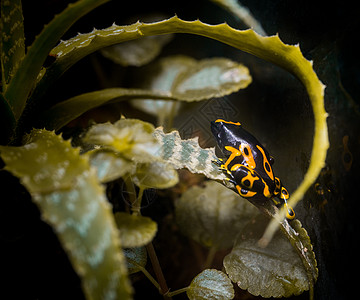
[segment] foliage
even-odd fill
[[[225,24],[210,25],[197,21],[188,22],[175,17],[152,23],[137,22],[126,26],[115,25],[60,41],[61,36],[81,17],[108,0],[80,0],[70,5],[46,26],[26,53],[21,2],[1,0],[1,78],[0,117],[5,128],[1,137],[0,155],[5,164],[4,168],[18,178],[39,208],[43,219],[53,228],[79,277],[87,299],[131,299],[133,294],[129,274],[142,272],[166,298],[185,291],[190,299],[231,299],[235,296],[231,281],[253,294],[268,297],[287,297],[308,290],[312,291],[318,275],[315,257],[309,237],[299,221],[288,222],[281,211],[270,201],[266,205],[254,207],[225,186],[224,175],[212,161],[217,159],[214,148],[201,149],[197,138],[182,139],[177,130],[167,131],[173,127],[172,119],[183,103],[207,100],[231,94],[247,87],[252,81],[249,71],[244,65],[226,58],[214,58],[199,60],[181,55],[162,58],[148,67],[146,74],[148,78],[133,88],[119,87],[90,92],[73,97],[47,108],[41,105],[50,85],[68,69],[85,56],[102,49],[105,56],[124,66],[149,64],[171,39],[160,35],[182,33],[201,35],[224,43],[276,64],[295,75],[304,85],[312,104],[315,118],[314,140],[310,165],[304,179],[289,201],[290,205],[295,206],[318,175],[324,164],[328,143],[326,117],[323,100],[324,88],[312,68],[312,64],[303,57],[298,46],[285,45],[277,36],[263,37],[251,30],[239,31]],[[178,170],[185,168],[208,179],[202,186],[189,186],[175,202],[176,222],[183,234],[210,249],[205,269],[183,289],[169,292],[155,253],[151,244],[158,230],[158,224],[149,217],[142,216],[142,202],[147,189],[161,189],[167,192],[179,183]],[[109,103],[121,103],[129,100],[137,108],[155,116],[160,127],[156,128],[148,122],[124,117],[113,123],[92,124],[72,140],[66,140],[58,132],[74,120],[90,110]],[[116,181],[123,183],[126,188],[126,209],[114,213],[106,197],[105,184]],[[209,268],[216,251],[231,248],[231,252],[223,259],[226,273]],[[268,216],[277,227],[271,226],[262,239],[264,214]],[[148,255],[154,267],[156,279],[145,269]],[[215,1],[233,11],[233,1]],[[37,123],[30,117],[39,108],[41,117]],[[56,59],[50,66],[44,67],[48,54]],[[129,55],[129,49],[137,49],[141,55]],[[25,133],[26,127],[46,127]],[[281,230],[271,241],[272,235],[279,226]],[[157,49],[146,57],[148,47]],[[259,209],[263,215],[257,216]]]

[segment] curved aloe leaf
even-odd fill
[[[37,37],[19,66],[16,72],[9,83],[6,90],[5,97],[13,111],[15,118],[18,120],[26,104],[27,98],[30,92],[33,87],[42,67],[42,66],[50,51],[72,24],[81,17],[83,16],[96,7],[110,0],[80,0],[75,3],[70,4],[65,10],[54,18],[43,30]]]
[[[148,90],[119,88],[111,88],[98,91],[86,93],[76,96],[57,104],[43,114],[43,122],[47,129],[58,130],[87,111],[107,103],[111,103],[126,100],[138,98],[175,99],[168,93]]]
[[[173,33],[187,33],[200,35],[214,39],[278,65],[296,76],[305,86],[311,102],[314,114],[315,124],[314,139],[310,164],[303,181],[293,194],[288,203],[293,206],[302,199],[306,191],[316,179],[324,165],[327,151],[329,145],[327,125],[326,121],[327,115],[324,105],[324,91],[325,87],[318,78],[312,67],[312,62],[307,60],[302,54],[298,45],[286,45],[277,36],[263,37],[250,30],[239,31],[232,28],[226,24],[214,25],[205,24],[199,21],[184,21],[175,16],[167,20],[146,24],[140,22],[127,26],[119,26],[115,25],[103,30],[95,30],[91,33],[79,35],[67,41],[63,41],[50,53],[58,58],[43,78],[44,82],[58,76],[79,60],[89,54],[104,47],[125,41],[146,36]],[[275,230],[273,226],[270,232],[267,236],[267,240],[271,237]],[[285,217],[285,210],[281,210],[281,218]],[[275,219],[273,223],[278,223]]]
[[[28,137],[28,143],[20,147],[10,147],[0,146],[1,157],[6,164],[5,168],[19,178],[30,194],[42,213],[42,218],[51,225],[68,255],[74,269],[81,278],[84,291],[87,299],[131,299],[131,287],[128,280],[125,259],[121,251],[121,243],[110,206],[106,199],[104,187],[98,183],[95,171],[89,164],[87,156],[79,154],[79,150],[72,147],[69,141],[64,141],[61,136],[45,130],[34,130]]]

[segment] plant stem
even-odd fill
[[[145,188],[141,186],[139,189],[139,191],[137,199],[132,203],[132,207],[131,209],[133,213],[133,215],[140,216],[141,214],[141,205],[144,189],[145,191]]]
[[[188,287],[184,287],[186,288],[179,289],[172,292],[170,292],[166,295],[169,297],[172,297],[185,292],[190,288]]]
[[[124,179],[125,184],[126,188],[129,197],[129,201],[131,204],[131,208],[136,202],[136,191],[133,183],[130,176],[126,176]]]
[[[134,260],[128,257],[126,258],[128,262],[136,266],[149,280],[160,292],[160,286],[156,280],[153,277],[144,267],[139,264]]]
[[[163,296],[165,300],[170,300],[171,298],[168,293],[169,289],[162,271],[159,261],[152,243],[149,243],[146,247],[149,256],[158,282],[159,282],[160,287],[160,291]]]

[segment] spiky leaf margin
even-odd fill
[[[169,133],[164,133],[162,126],[155,129],[153,134],[160,144],[161,148],[159,154],[160,157],[172,165],[176,169],[186,168],[193,173],[202,174],[211,179],[218,180],[224,180],[226,177],[213,162],[218,159],[215,153],[215,148],[207,148],[205,149],[201,148],[198,142],[198,137],[185,140],[182,140],[178,131],[173,131]]]

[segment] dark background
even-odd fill
[[[328,119],[330,142],[326,166],[315,184],[308,192],[303,202],[296,207],[296,213],[311,237],[318,262],[319,276],[315,291],[315,299],[348,299],[357,290],[353,283],[356,276],[356,270],[358,233],[356,229],[359,173],[359,133],[360,77],[359,60],[357,56],[360,39],[357,3],[352,2],[333,3],[322,1],[297,1],[279,0],[265,1],[243,0],[243,4],[249,8],[269,35],[277,33],[285,43],[294,44],[299,43],[305,57],[314,61],[314,67],[321,81],[327,85],[325,101],[329,115]],[[179,35],[164,50],[164,54],[187,54],[197,58],[224,56],[243,61],[249,68],[254,82],[245,90],[231,96],[204,104],[190,106],[176,118],[175,124],[183,134],[198,131],[203,145],[213,146],[214,142],[209,137],[208,118],[218,115],[227,116],[241,120],[275,155],[276,165],[275,170],[291,193],[300,182],[308,166],[312,142],[313,120],[310,103],[302,86],[295,78],[275,66],[216,42],[200,37]],[[2,191],[0,217],[1,279],[2,294],[7,295],[6,299],[83,299],[80,284],[51,228],[42,222],[38,211],[16,179],[4,172],[0,172],[0,182],[7,182]],[[87,32],[95,28],[105,28],[113,23],[124,24],[150,12],[161,12],[169,16],[176,14],[181,18],[188,20],[198,19],[211,24],[221,23],[225,20],[234,27],[246,29],[225,11],[206,0],[127,2],[114,0],[97,9],[82,19],[65,35],[64,39],[72,37],[78,32]],[[47,101],[54,103],[80,93],[102,88],[93,65],[93,58],[104,64],[104,70],[114,72],[108,61],[95,54],[90,58],[85,58],[64,75],[47,94]],[[56,13],[64,9],[67,1],[49,0],[30,1],[24,0],[23,5],[25,21],[26,44],[30,45],[34,38]],[[161,235],[158,242],[159,256],[171,287],[183,287],[193,278],[181,276],[175,266],[190,265],[187,240],[177,236],[175,247],[180,248],[184,262],[166,265],[172,259],[166,259],[166,255],[174,249],[169,246],[161,247]],[[157,291],[141,277],[135,284],[138,299]],[[156,211],[155,220],[169,215],[170,208],[160,207],[161,203],[152,206],[143,212],[150,215]],[[126,74],[119,72],[119,85],[127,85]],[[238,299],[253,297],[243,292]],[[307,293],[294,298],[306,299]],[[348,144],[344,143],[344,136],[348,136]],[[187,121],[197,115],[193,123]],[[185,128],[185,124],[191,124],[192,128]],[[230,112],[223,109],[230,106]]]

